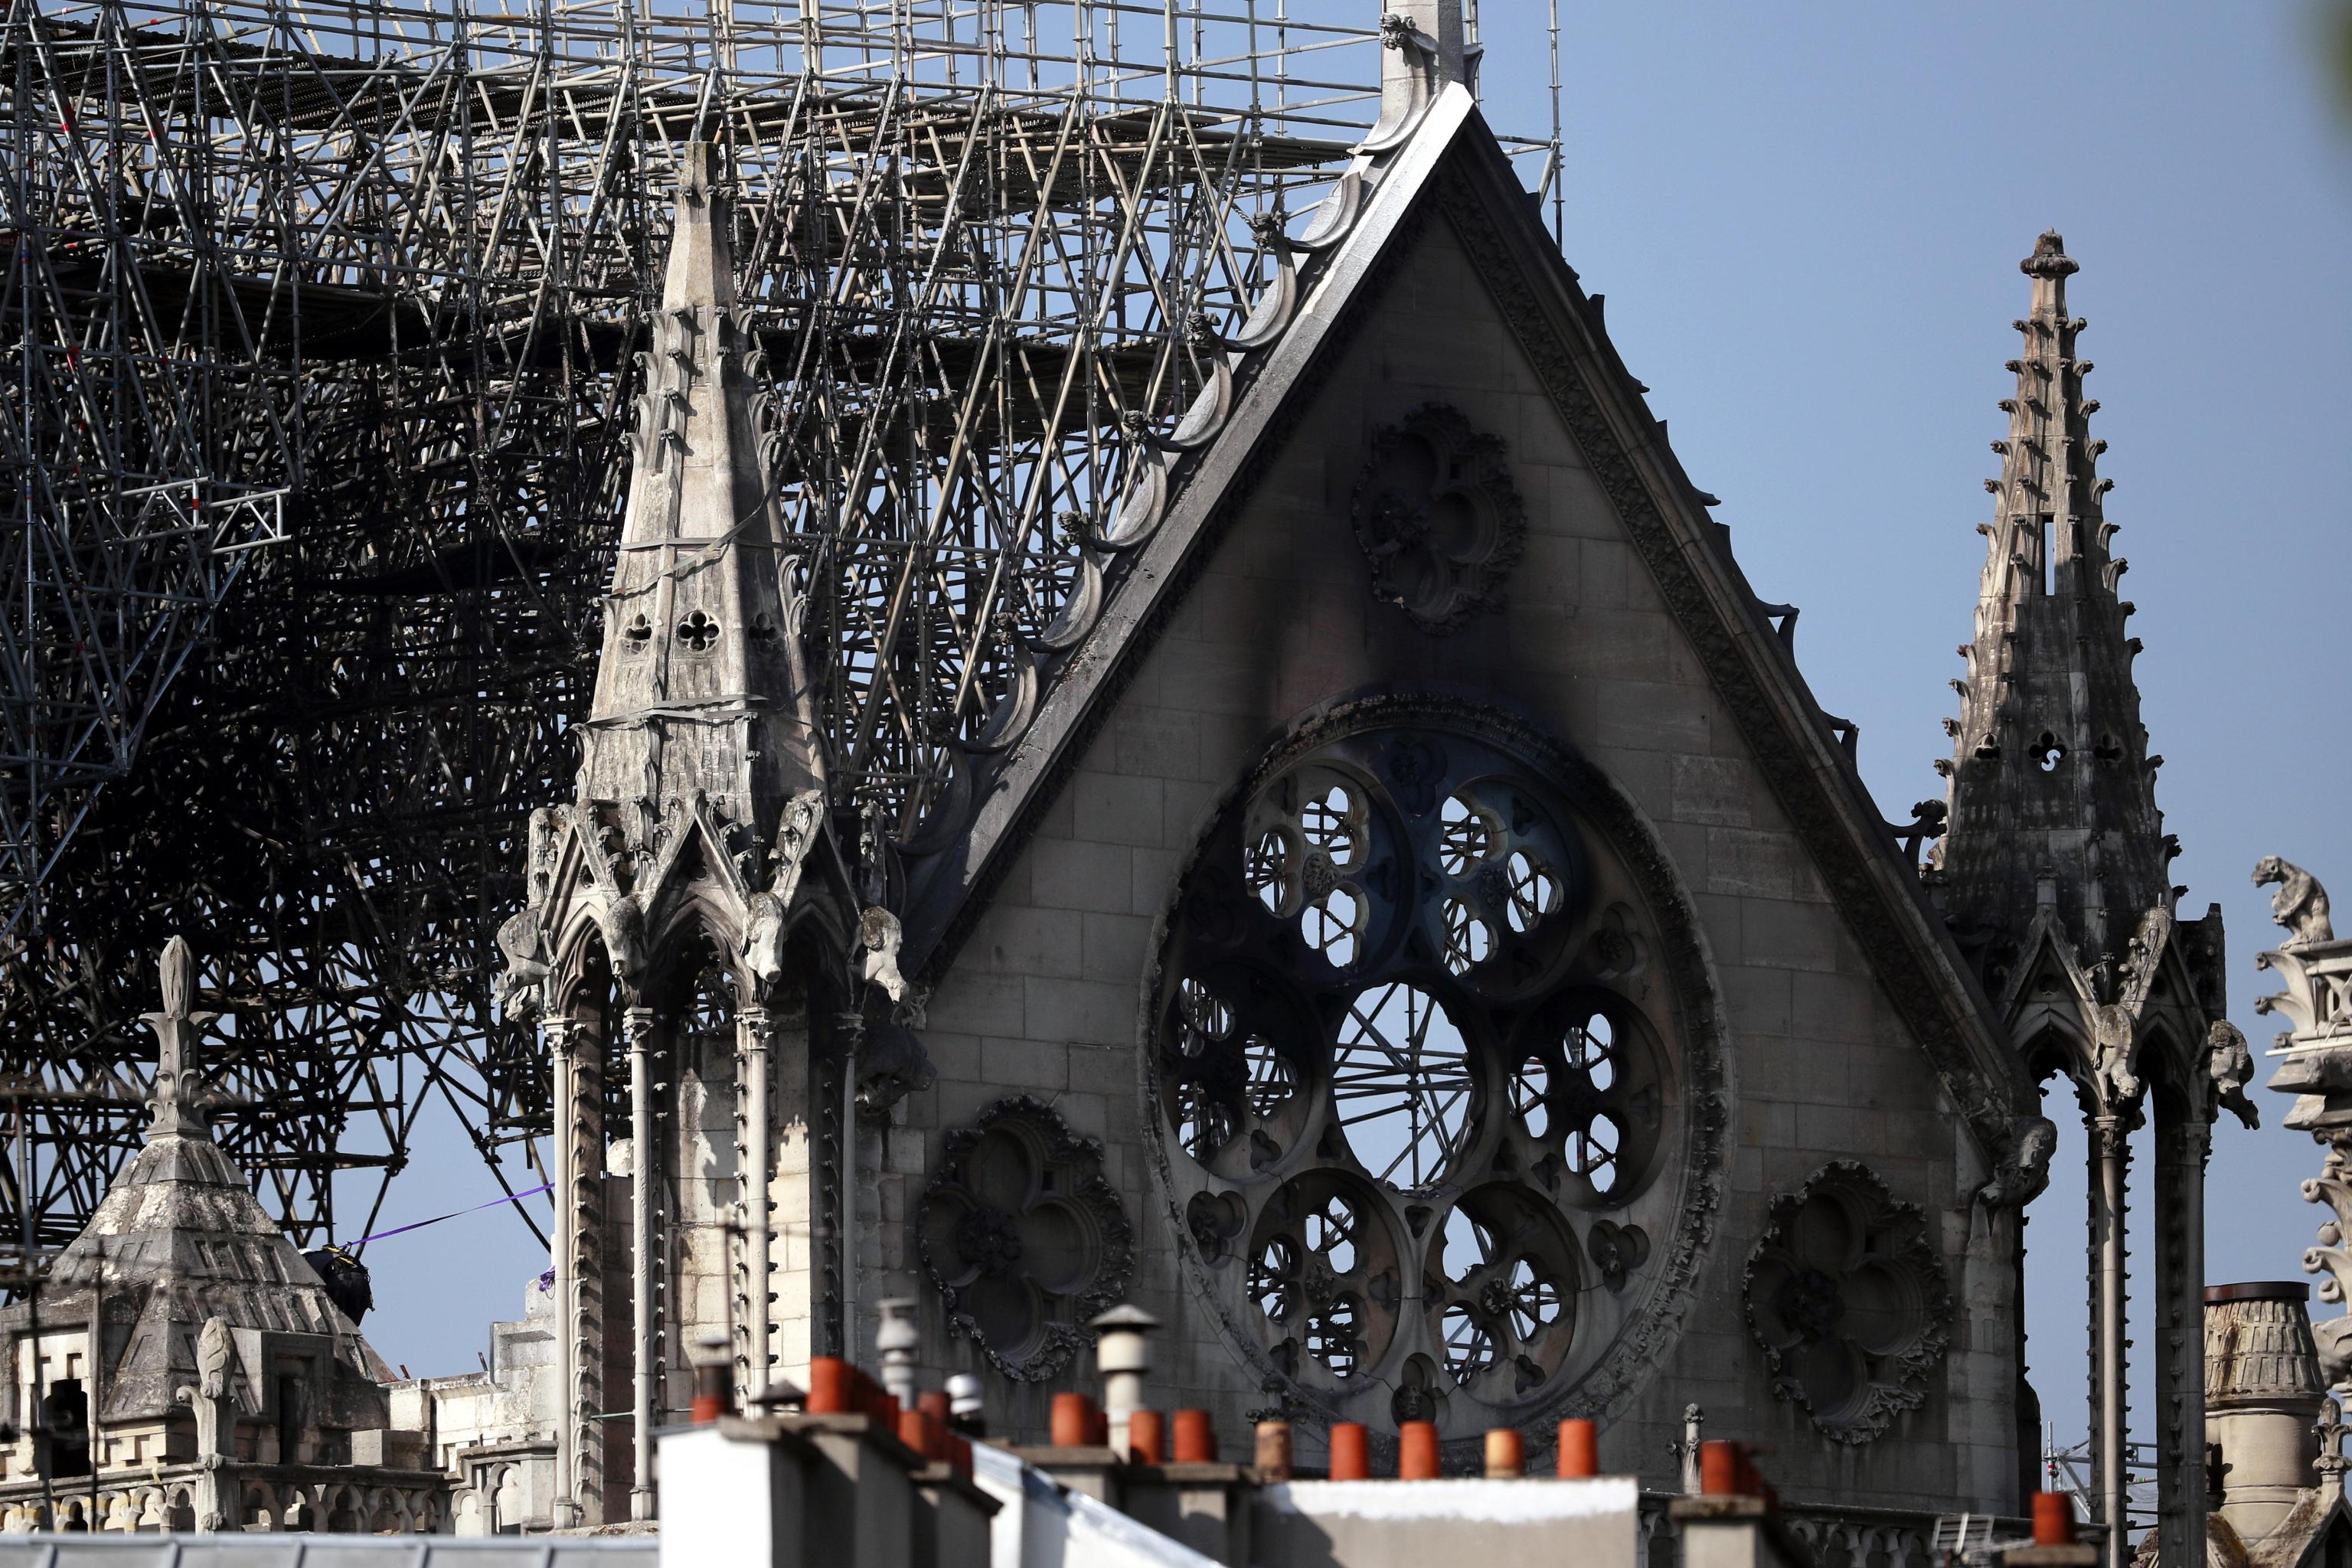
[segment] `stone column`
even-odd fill
[[[652,1008],[632,1005],[625,1014],[630,1074],[632,1147],[632,1286],[634,1359],[632,1520],[654,1519],[653,1441],[659,1376],[656,1284],[660,1249],[654,1202],[660,1169],[651,1069],[656,1017]]]
[[[239,1528],[243,1517],[241,1483],[236,1462],[236,1408],[232,1379],[236,1358],[227,1321],[216,1315],[207,1319],[199,1332],[197,1344],[198,1383],[177,1391],[180,1401],[190,1405],[195,1417],[198,1474],[192,1501],[199,1531],[210,1533]],[[56,1529],[56,1518],[45,1510],[47,1528]],[[94,1520],[87,1527],[98,1528]]]
[[[2202,1201],[2212,1131],[2199,1103],[2169,1095],[2158,1098],[2155,1194],[2158,1226],[2156,1242],[2157,1300],[2156,1361],[2158,1418],[2159,1561],[2196,1563],[2203,1560],[2207,1509]]]
[[[553,1067],[556,1126],[554,1139],[556,1308],[559,1324],[560,1399],[556,1514],[559,1524],[604,1523],[603,1409],[605,1328],[604,1297],[605,1041],[601,1019],[593,1016],[550,1018],[544,1026]]]
[[[580,1523],[579,1510],[572,1479],[574,1447],[572,1400],[579,1358],[572,1330],[579,1269],[571,1231],[576,1186],[572,1149],[572,1085],[574,1069],[571,1053],[572,1021],[552,1016],[542,1021],[541,1033],[550,1058],[554,1125],[551,1147],[551,1181],[553,1189],[551,1253],[557,1323],[558,1438],[553,1468],[552,1519],[556,1528],[569,1528]]]
[[[863,1041],[865,1025],[861,1013],[844,1009],[833,1015],[833,1037],[822,1057],[826,1079],[816,1096],[820,1130],[815,1155],[822,1187],[811,1226],[818,1254],[817,1275],[821,1292],[815,1342],[826,1347],[823,1353],[856,1356],[855,1291],[856,1119],[855,1112],[856,1059]]]
[[[2094,1470],[2101,1518],[2108,1532],[2101,1560],[2111,1568],[2129,1568],[2134,1553],[2128,1520],[2128,1475],[2126,1385],[2126,1233],[2128,1161],[2127,1125],[2123,1116],[2111,1112],[2094,1116],[2090,1129],[2090,1259],[2092,1277],[2091,1394]]]
[[[740,1226],[742,1252],[738,1321],[746,1335],[738,1383],[739,1408],[749,1409],[749,1402],[772,1382],[772,1258],[770,1183],[772,1159],[771,1070],[774,1025],[764,1005],[745,1007],[738,1018],[737,1075],[740,1171]]]

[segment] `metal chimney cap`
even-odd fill
[[[2308,1301],[2310,1288],[2308,1280],[2271,1280],[2210,1285],[2204,1288],[2203,1301],[2208,1305],[2243,1300],[2282,1300]]]
[[[1131,1302],[1122,1302],[1091,1319],[1088,1326],[1099,1330],[1114,1330],[1128,1329],[1149,1331],[1160,1326],[1158,1319]]]

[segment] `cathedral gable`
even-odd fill
[[[1239,640],[1225,653],[1267,666],[1294,710],[1351,694],[1343,668],[1367,680],[1449,681],[1470,654],[1533,709],[1558,677],[1589,695],[1572,741],[1589,746],[1616,728],[1643,731],[1642,766],[1664,770],[1654,811],[1696,810],[1733,884],[1753,872],[1777,887],[1805,881],[1825,895],[1988,1152],[2006,1152],[2023,1081],[1895,842],[1795,664],[1788,631],[1747,584],[1705,495],[1690,483],[1601,325],[1601,309],[1557,257],[1465,95],[1446,98],[1366,205],[1355,239],[1238,405],[1230,427],[1177,493],[1148,562],[1108,610],[973,812],[971,830],[911,872],[908,952],[929,976],[941,978],[1020,845],[1053,815],[1119,699],[1171,630],[1225,624]],[[1485,462],[1508,494],[1472,499],[1489,520],[1462,546],[1380,536],[1383,461],[1400,447],[1441,455],[1452,492],[1475,488]],[[1262,570],[1276,552],[1314,587],[1387,603],[1333,621],[1297,614],[1298,599]],[[1239,558],[1251,586],[1204,605],[1201,583]],[[1743,791],[1767,795],[1775,827],[1757,835]],[[1377,658],[1353,661],[1334,645],[1343,627]],[[1426,397],[1409,391],[1417,356],[1434,371]],[[1422,495],[1407,504],[1442,511],[1459,497]],[[1716,711],[1703,714],[1684,699],[1703,686]],[[1416,566],[1436,550],[1438,584]],[[1268,613],[1248,626],[1253,593]]]
[[[910,1127],[950,1139],[1033,1094],[1103,1150],[1124,1223],[1180,1256],[1192,1289],[1139,1295],[1171,1325],[1171,1377],[1223,1387],[1234,1371],[1330,1419],[1436,1419],[1450,1437],[1573,1408],[1643,1422],[1651,1371],[1711,1344],[1691,1374],[1747,1376],[1800,1429],[1861,1445],[1910,1419],[1959,1490],[1992,1498],[2014,1482],[2012,1435],[1950,1430],[1906,1412],[2014,1393],[1942,1356],[1960,1237],[2011,1153],[2022,1080],[1843,749],[1723,540],[1497,154],[1462,103],[1451,141],[1415,142],[1358,220],[1373,244],[1310,289],[1267,376],[1236,389],[1228,435],[1171,479],[1165,521],[976,801],[969,831],[911,863],[907,952],[932,988],[923,1037],[939,1081],[909,1104]],[[1864,1399],[1755,1370],[1789,1348],[1769,1279],[1822,1267],[1774,1216],[1776,1195],[1901,1231],[1916,1263],[1915,1355]],[[952,1237],[925,1229],[926,1264],[964,1331],[994,1346]],[[1405,1057],[1437,1061],[1375,1155],[1380,1112],[1339,1102],[1402,1074]],[[1400,1042],[1439,1018],[1486,1067]],[[1763,1349],[1728,1364],[1720,1335],[1743,1322]]]

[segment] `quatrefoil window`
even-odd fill
[[[1744,1292],[1750,1331],[1764,1352],[1776,1394],[1805,1406],[1818,1428],[1836,1441],[1861,1444],[1883,1433],[1898,1413],[1922,1404],[1927,1373],[1948,1347],[1952,1305],[1943,1263],[1928,1238],[1926,1216],[1917,1205],[1896,1202],[1879,1177],[1858,1163],[1837,1162],[1817,1173],[1801,1189],[1774,1202],[1771,1225],[1749,1258]]]
[[[1455,709],[1442,721],[1351,722],[1349,709],[1281,750],[1234,795],[1187,866],[1166,930],[1150,1049],[1150,1091],[1192,1267],[1238,1343],[1289,1397],[1338,1420],[1436,1419],[1452,1437],[1541,1415],[1611,1363],[1630,1325],[1659,1311],[1664,1268],[1648,1238],[1688,1229],[1664,1158],[1678,1126],[1675,1004],[1654,974],[1663,940],[1643,882],[1559,788],[1560,763],[1538,764]],[[1610,1309],[1581,1324],[1577,1302],[1597,1290]],[[1421,711],[1382,698],[1365,712]]]
[[[698,654],[709,651],[717,642],[719,633],[719,624],[704,611],[695,610],[682,619],[677,628],[677,638],[688,652]]]
[[[1501,607],[1505,582],[1523,553],[1526,532],[1525,506],[1511,478],[1501,439],[1475,430],[1457,409],[1432,403],[1415,409],[1398,425],[1375,431],[1353,500],[1354,535],[1371,565],[1374,596],[1402,607],[1424,631],[1440,634],[1454,630],[1481,611]]]
[[[653,632],[651,622],[642,612],[631,616],[624,629],[625,647],[629,653],[642,651],[650,642]]]
[[[1101,1173],[1101,1145],[1074,1134],[1052,1109],[1025,1096],[996,1102],[982,1111],[975,1125],[949,1134],[940,1171],[922,1200],[917,1229],[920,1257],[932,1282],[947,1298],[950,1326],[977,1341],[989,1360],[1008,1376],[1025,1381],[1047,1380],[1062,1371],[1088,1339],[1085,1324],[1121,1299],[1132,1267],[1130,1229],[1115,1190]]]

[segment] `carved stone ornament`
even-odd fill
[[[1475,614],[1502,606],[1505,582],[1523,553],[1526,532],[1526,510],[1510,475],[1502,440],[1475,429],[1459,411],[1434,402],[1414,409],[1401,423],[1374,432],[1353,500],[1354,535],[1371,564],[1374,596],[1400,606],[1427,633],[1443,634],[1458,628]]]
[[[2260,859],[2252,877],[2256,886],[2277,885],[2272,900],[2273,920],[2290,933],[2280,944],[2283,950],[2332,942],[2334,938],[2329,901],[2324,887],[2308,871],[2274,855]]]
[[[1612,1415],[1631,1402],[1685,1312],[1718,1205],[1726,1103],[1713,985],[1673,866],[1622,794],[1580,759],[1510,715],[1451,698],[1395,693],[1321,712],[1239,783],[1197,847],[1162,924],[1143,1063],[1156,1173],[1194,1279],[1234,1349],[1288,1409],[1382,1426],[1425,1418],[1461,1447],[1499,1424],[1532,1426],[1561,1414]]]
[[[1896,1201],[1878,1176],[1858,1163],[1834,1162],[1772,1205],[1772,1224],[1750,1255],[1742,1286],[1747,1321],[1770,1371],[1774,1394],[1806,1407],[1817,1428],[1833,1441],[1861,1445],[1885,1433],[1897,1413],[1921,1405],[1928,1373],[1948,1349],[1953,1308],[1946,1269],[1927,1237],[1926,1216],[1916,1205]]]
[[[995,1102],[982,1111],[974,1125],[948,1134],[940,1167],[919,1207],[917,1241],[925,1270],[948,1301],[950,1323],[957,1332],[972,1338],[997,1370],[1015,1380],[1039,1383],[1059,1374],[1092,1336],[1085,1324],[1123,1299],[1133,1268],[1132,1230],[1115,1190],[1101,1173],[1101,1144],[1075,1133],[1048,1104],[1022,1095]]]

